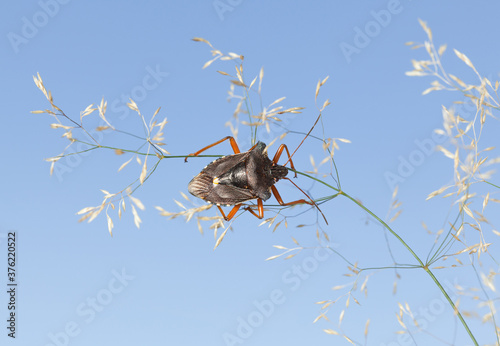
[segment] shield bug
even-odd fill
[[[225,220],[228,221],[232,219],[244,202],[257,199],[257,213],[249,205],[244,208],[260,219],[264,217],[263,201],[268,200],[273,195],[281,206],[288,206],[298,204],[304,204],[314,205],[319,209],[315,202],[302,190],[287,177],[288,169],[285,165],[289,162],[292,169],[296,170],[286,144],[281,144],[272,160],[267,156],[266,144],[259,142],[246,152],[241,153],[234,137],[228,136],[189,155],[196,156],[208,149],[229,139],[234,154],[222,157],[209,164],[196,176],[188,183],[188,191],[193,195],[211,203],[216,204]],[[287,179],[303,193],[307,196],[309,200],[302,199],[284,203],[275,185],[280,179]],[[277,164],[284,150],[287,154],[288,159],[284,166]],[[220,205],[233,206],[227,217]]]

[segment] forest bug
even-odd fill
[[[188,183],[188,191],[193,195],[211,203],[216,204],[225,220],[228,221],[232,219],[244,202],[257,199],[257,214],[249,205],[244,208],[260,219],[264,217],[263,201],[268,200],[273,193],[280,206],[286,206],[304,203],[318,207],[310,197],[287,177],[288,168],[277,163],[284,149],[288,156],[288,160],[285,164],[290,162],[291,169],[295,170],[291,156],[286,145],[281,143],[272,161],[268,156],[266,150],[266,144],[259,142],[246,152],[241,153],[235,140],[232,136],[228,136],[199,150],[189,156],[196,156],[208,149],[229,139],[234,154],[222,157],[209,164],[196,176]],[[284,203],[274,184],[281,179],[287,179],[308,197],[309,201],[302,199],[290,202]],[[227,216],[226,216],[220,205],[234,206]]]

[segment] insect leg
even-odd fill
[[[258,198],[257,200],[258,208],[258,214],[250,207],[249,207],[244,208],[258,218],[261,219],[264,217],[264,212],[262,199]]]
[[[285,206],[286,206],[305,203],[310,205],[314,205],[322,215],[327,225],[328,225],[327,219],[326,218],[317,204],[313,201],[309,195],[308,195],[301,189],[291,180],[287,177],[283,178],[288,180],[294,185],[304,194],[311,200],[309,201],[302,199],[290,202],[284,203],[277,189],[274,185],[270,187],[276,199],[280,205]]]
[[[223,142],[224,141],[229,139],[230,141],[231,146],[235,154],[239,154],[240,152],[239,148],[235,140],[232,136],[228,136],[214,143],[209,145],[194,153],[189,155],[190,156],[196,156],[208,149]],[[187,162],[187,158],[189,157],[185,157],[185,162]]]
[[[227,216],[225,214],[220,206],[218,204],[217,206],[222,215],[225,220],[226,221],[230,221],[234,216],[237,212],[241,206],[241,204],[238,204],[233,207]]]
[[[287,161],[283,166],[284,166],[289,162],[292,169],[295,170],[295,168],[290,154],[286,145],[285,144],[281,144],[278,149],[272,161],[275,164],[277,164],[280,157],[284,149],[285,149],[288,156],[288,160]],[[297,173],[295,173],[295,177],[297,177]]]
[[[298,200],[290,202],[284,203],[276,187],[274,185],[270,187],[276,199],[280,205],[285,206],[293,205],[298,204],[304,204],[314,205],[314,202],[310,201],[307,201],[303,199]]]

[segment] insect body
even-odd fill
[[[228,139],[235,154],[219,158],[208,165],[196,176],[192,179],[188,186],[188,190],[191,194],[208,202],[216,204],[226,221],[231,220],[244,202],[257,199],[258,214],[248,206],[244,208],[260,219],[264,217],[263,201],[270,199],[272,193],[280,205],[285,206],[304,203],[312,205],[316,205],[312,200],[308,201],[303,199],[291,202],[284,203],[274,184],[281,179],[291,180],[287,178],[288,170],[285,166],[278,165],[278,161],[284,149],[288,156],[291,168],[295,169],[288,149],[284,143],[280,146],[273,159],[269,159],[265,150],[266,146],[263,142],[259,142],[246,152],[241,153],[233,137],[229,136],[206,147],[191,155],[196,156],[202,152]],[[221,205],[235,205],[226,217]]]

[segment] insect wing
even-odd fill
[[[217,204],[224,205],[233,205],[257,198],[249,189],[244,189],[229,185],[224,185],[218,184],[214,185],[210,192],[207,196],[206,200],[210,201]]]
[[[236,187],[231,185],[215,184],[214,179],[229,171],[230,170],[248,157],[248,153],[242,153],[223,157],[214,161],[205,167],[196,177],[192,179],[188,186],[188,191],[195,196],[203,199],[209,202],[222,205],[232,205],[237,204],[256,198],[256,196],[249,190]]]
[[[218,177],[225,173],[242,161],[248,157],[248,152],[244,153],[238,154],[233,155],[225,156],[214,161],[205,167],[202,171],[208,175],[212,176],[213,178]]]
[[[214,177],[210,176],[204,170],[193,179],[192,179],[188,186],[188,191],[195,196],[212,203],[224,205],[233,205],[256,198],[256,196],[249,190],[240,188],[230,185],[214,184]]]

